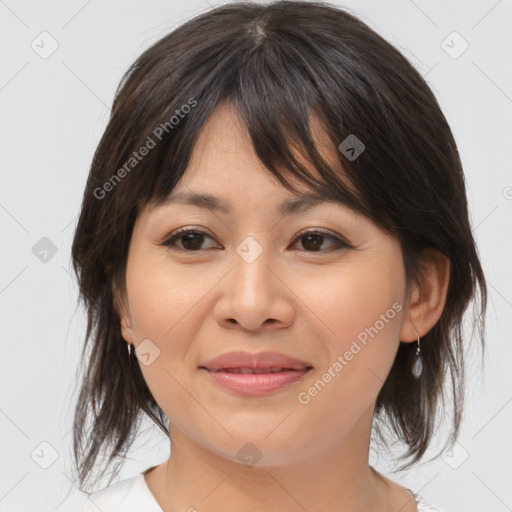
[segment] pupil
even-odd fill
[[[322,243],[321,244],[322,235],[313,234],[311,235],[306,235],[305,239],[308,240],[314,239],[317,243],[313,243],[313,249],[317,249],[317,248],[321,247]],[[303,245],[306,249],[307,247],[306,248],[307,241],[305,245],[303,242]]]
[[[187,233],[182,237],[183,241],[182,240],[183,245],[186,249],[193,250],[199,249],[202,243],[202,238],[201,238],[203,235],[199,233]],[[186,245],[190,243],[188,242],[192,242],[192,246],[188,245]]]

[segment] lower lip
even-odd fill
[[[235,393],[248,396],[256,396],[269,394],[277,391],[290,384],[298,382],[311,368],[301,370],[292,370],[273,373],[257,374],[243,374],[219,371],[212,371],[205,369],[210,376],[221,386]]]

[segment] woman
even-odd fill
[[[128,70],[117,92],[110,120],[94,156],[71,253],[89,318],[83,357],[88,362],[75,414],[74,450],[80,486],[86,483],[100,454],[108,453],[107,467],[127,452],[144,412],[170,437],[171,455],[165,462],[92,494],[83,511],[274,510],[410,512],[436,510],[417,494],[376,471],[368,462],[371,431],[389,444],[384,427],[406,446],[401,470],[420,460],[430,445],[447,381],[451,384],[453,415],[449,444],[455,441],[461,423],[464,374],[462,317],[479,291],[481,315],[475,318],[483,334],[487,289],[469,223],[463,171],[452,133],[433,95],[421,76],[400,53],[356,17],[327,3],[279,2],[270,4],[232,3],[193,18],[146,50]]]

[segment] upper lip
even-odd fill
[[[232,369],[241,368],[258,369],[277,368],[297,370],[309,369],[313,366],[304,361],[276,352],[268,351],[257,353],[251,353],[243,351],[236,351],[223,354],[204,363],[200,368],[205,368],[211,371],[216,371],[224,369]]]

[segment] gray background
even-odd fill
[[[0,69],[0,180],[1,261],[0,268],[1,355],[0,360],[0,511],[22,511],[79,510],[86,499],[70,479],[71,424],[78,357],[85,326],[83,310],[76,308],[77,286],[70,272],[70,247],[91,157],[108,120],[109,107],[121,75],[143,50],[177,25],[214,5],[201,0],[184,3],[176,1],[45,1],[0,1],[1,64]],[[511,234],[507,221],[512,214],[511,129],[512,100],[511,45],[512,2],[508,0],[455,1],[395,0],[336,2],[350,9],[401,50],[428,80],[454,132],[465,170],[472,221],[490,291],[487,336],[489,350],[484,372],[479,369],[480,351],[475,351],[469,366],[469,401],[462,432],[456,450],[435,461],[392,476],[447,512],[512,511],[511,462],[512,437],[510,433],[512,410],[510,319],[512,315],[512,292],[510,268]],[[147,422],[119,477],[126,478],[166,459],[169,449],[165,438]],[[389,461],[381,457],[374,465],[383,472],[391,467]],[[37,253],[50,240],[57,253]]]

